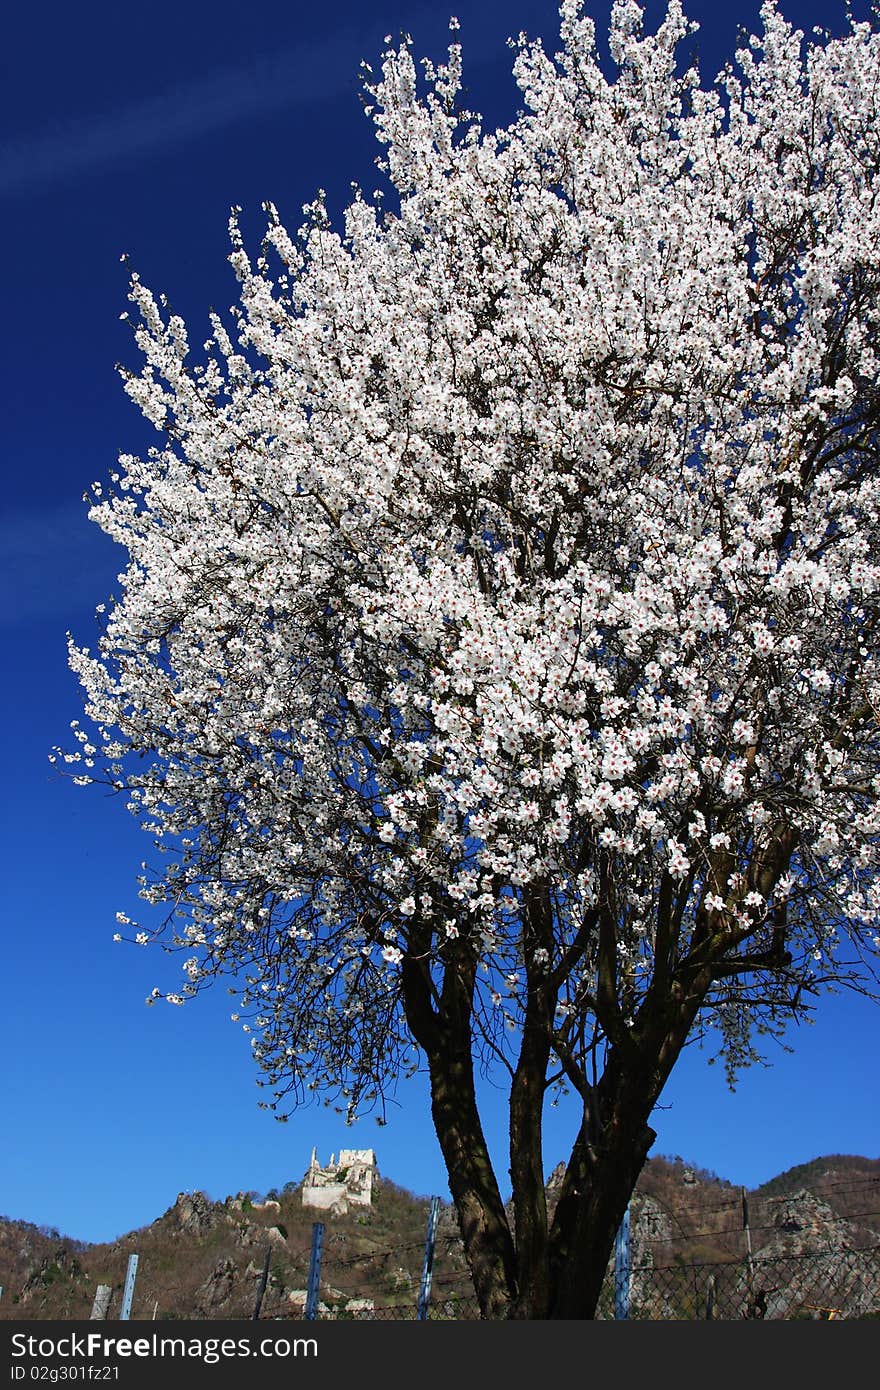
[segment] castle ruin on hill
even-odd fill
[[[338,1160],[332,1155],[328,1165],[322,1166],[318,1163],[316,1149],[313,1149],[309,1167],[303,1181],[302,1192],[302,1206],[318,1208],[332,1215],[344,1215],[351,1206],[371,1207],[373,1187],[379,1176],[373,1149],[360,1150],[340,1149]]]

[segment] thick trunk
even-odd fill
[[[514,1088],[511,1122],[511,1175],[514,1185],[515,1241],[507,1220],[476,1109],[469,1057],[453,1067],[447,1062],[431,1066],[433,1119],[445,1160],[469,1266],[483,1319],[587,1319],[594,1318],[618,1228],[656,1134],[647,1123],[658,1093],[659,1072],[640,1073],[624,1066],[612,1055],[596,1094],[593,1125],[585,1123],[573,1149],[549,1230],[543,1176],[538,1167],[541,1144],[535,1142],[540,1103],[532,1113],[529,1087]]]
[[[451,1195],[456,1208],[462,1239],[482,1319],[507,1318],[516,1287],[515,1261],[513,1241],[480,1121],[473,1089],[470,1053],[451,1064],[447,1058],[438,1063],[429,1058],[432,1095],[432,1116],[447,1170]]]
[[[519,1059],[512,1081],[510,1100],[510,1167],[516,1258],[517,1294],[509,1313],[512,1318],[543,1319],[549,1315],[550,1285],[548,1226],[543,1157],[543,1108],[551,1042],[555,995],[544,967],[553,949],[553,916],[547,884],[535,884],[524,897],[527,986],[527,1000]]]
[[[594,1318],[618,1228],[656,1135],[647,1122],[685,1042],[712,975],[705,969],[691,977],[687,991],[678,984],[671,985],[664,1012],[658,1011],[646,1025],[625,1038],[623,1047],[613,1047],[572,1151],[552,1223],[550,1239],[551,1318]]]
[[[405,959],[403,969],[403,997],[408,1023],[427,1056],[431,1087],[432,1118],[444,1160],[467,1259],[482,1318],[505,1318],[517,1288],[513,1240],[484,1135],[475,1094],[471,1026],[475,961],[465,953],[446,969],[438,1009],[427,963],[429,935],[418,939],[414,933],[415,949]]]
[[[653,1062],[645,1065],[645,1049],[612,1050],[572,1153],[549,1229],[541,1158],[542,1046],[526,1039],[511,1091],[511,1177],[513,1185],[514,1233],[510,1230],[477,1111],[470,1049],[462,1047],[451,1062],[449,1051],[430,1057],[433,1119],[446,1164],[466,1254],[483,1319],[591,1319],[595,1315],[617,1231],[656,1134],[647,1123],[688,1028],[686,1007],[667,1032],[654,1035]]]
[[[657,1005],[634,1024],[626,1023],[607,986],[603,1023],[612,1042],[601,1081],[584,1089],[584,1121],[572,1151],[549,1229],[543,1176],[542,1115],[551,1030],[547,1022],[552,1001],[537,972],[531,976],[522,1046],[511,1089],[510,1120],[513,1233],[504,1207],[480,1121],[475,1092],[471,1031],[474,966],[469,957],[445,974],[440,998],[433,991],[422,957],[411,955],[404,965],[404,998],[408,1020],[428,1059],[434,1124],[446,1166],[471,1275],[483,1319],[589,1319],[595,1316],[617,1231],[655,1136],[649,1120],[712,979],[712,967],[705,963],[672,977]],[[541,941],[540,903],[534,910],[535,938]],[[605,952],[611,960],[611,937]]]
[[[512,1085],[510,1108],[510,1138],[512,1197],[516,1253],[517,1295],[509,1314],[512,1318],[543,1319],[549,1315],[550,1281],[547,1208],[543,1169],[542,1126],[544,1081],[546,1058],[540,1056],[548,1050],[539,1043],[533,1049],[525,1045]]]
[[[587,1319],[594,1318],[618,1229],[656,1133],[634,1113],[616,1116],[597,1147],[577,1140],[552,1222],[550,1249],[551,1299],[547,1316],[553,1319]]]

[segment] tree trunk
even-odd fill
[[[551,1318],[594,1318],[618,1229],[656,1134],[648,1121],[689,1032],[711,977],[706,970],[691,979],[692,988],[685,992],[679,987],[671,989],[666,1011],[652,1019],[640,1034],[634,1034],[610,1051],[603,1074],[593,1094],[565,1174],[550,1233]]]
[[[613,1118],[610,1130],[594,1148],[580,1139],[576,1143],[553,1219],[550,1241],[551,1300],[547,1316],[553,1319],[590,1319],[595,1317],[616,1235],[656,1132],[633,1114]]]
[[[572,1150],[551,1223],[548,1219],[542,1165],[541,1128],[549,1033],[540,1021],[547,1004],[538,990],[531,993],[519,1063],[512,1081],[510,1104],[513,1232],[500,1193],[477,1109],[470,1027],[473,978],[465,969],[445,977],[441,1010],[430,1009],[424,973],[415,965],[407,981],[408,1015],[428,1058],[434,1124],[445,1162],[464,1247],[483,1319],[594,1319],[616,1236],[655,1135],[648,1121],[684,1043],[711,978],[711,967],[705,964],[670,984],[662,1006],[633,1028],[618,1029],[600,1081],[585,1092],[583,1124]]]
[[[473,1089],[472,1060],[469,1052],[454,1063],[446,1059],[439,1065],[430,1058],[433,1121],[447,1169],[451,1196],[456,1207],[461,1235],[482,1319],[507,1318],[516,1289],[514,1244],[480,1121]]]
[[[431,1089],[432,1118],[447,1170],[451,1196],[455,1205],[466,1257],[483,1319],[505,1318],[516,1290],[515,1254],[512,1236],[480,1120],[475,1091],[471,1028],[475,959],[465,952],[444,974],[440,1010],[434,1007],[431,980],[425,963],[429,937],[419,941],[420,949],[407,954],[403,968],[403,998],[408,1022],[428,1061]]]

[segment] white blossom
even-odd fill
[[[880,392],[880,35],[855,22],[843,38],[803,41],[768,2],[759,34],[714,86],[677,67],[676,46],[690,29],[675,0],[656,34],[645,35],[633,0],[613,4],[610,39],[616,72],[605,76],[588,19],[564,0],[559,58],[522,38],[515,50],[523,112],[495,133],[460,108],[461,56],[456,43],[422,88],[408,44],[389,48],[367,91],[390,197],[355,195],[335,230],[319,196],[292,233],[269,203],[265,249],[252,259],[234,211],[229,226],[240,301],[228,323],[214,313],[204,355],[195,361],[184,324],[133,274],[128,295],[140,369],[123,371],[125,391],[164,439],[143,458],[124,453],[110,482],[92,490],[90,516],[129,556],[94,650],[70,640],[90,728],[71,722],[73,751],[54,750],[76,779],[118,789],[158,847],[140,894],[168,914],[169,943],[197,951],[185,973],[194,991],[225,970],[239,977],[261,1064],[283,1088],[346,1087],[353,1113],[396,1077],[410,1043],[398,964],[417,963],[436,988],[473,955],[480,989],[510,988],[508,1022],[517,1029],[527,973],[559,960],[557,1028],[593,1007],[596,914],[611,914],[633,1036],[651,983],[658,914],[678,900],[678,970],[705,929],[725,956],[703,1008],[741,1059],[747,1010],[728,1007],[739,960],[771,960],[767,904],[785,905],[789,973],[766,1008],[784,1015],[790,984],[839,927],[868,955],[877,928],[880,480],[877,427]],[[540,895],[551,904],[540,947],[529,934]],[[510,1046],[484,1010],[488,1051]]]

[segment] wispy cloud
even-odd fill
[[[49,131],[30,134],[6,145],[0,154],[0,197],[44,190],[82,176],[101,172],[122,162],[187,142],[251,118],[294,107],[322,102],[337,96],[357,75],[361,54],[357,53],[358,36],[354,30],[342,30],[328,40],[302,45],[256,58],[245,66],[230,66],[166,90],[123,109],[86,118],[73,118]]]
[[[376,65],[380,53],[375,36],[350,26],[324,39],[256,57],[245,65],[229,65],[115,111],[58,122],[51,129],[26,135],[7,143],[0,153],[0,198],[39,192],[132,160],[274,112],[327,102],[357,81],[362,58]],[[465,63],[472,68],[504,52],[503,43],[480,35],[465,45]],[[436,30],[437,11],[429,5],[410,13],[409,20],[419,53],[418,34]]]
[[[125,552],[116,546],[88,518],[85,502],[50,504],[40,510],[29,509],[8,510],[0,519],[0,629],[16,628],[45,620],[58,620],[61,632],[70,621],[94,613],[95,605],[107,596],[116,572],[125,565]]]

